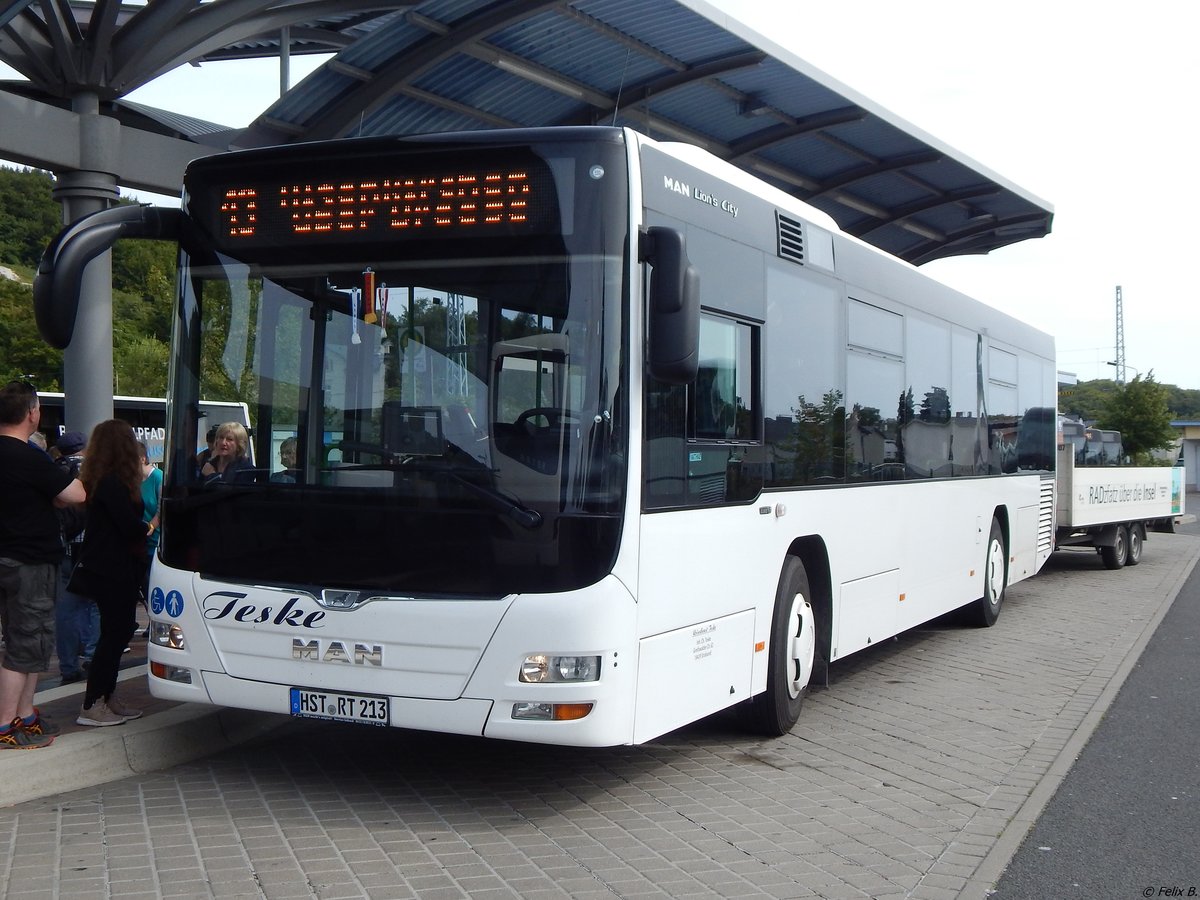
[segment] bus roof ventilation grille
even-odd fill
[[[805,259],[804,231],[802,222],[788,217],[777,211],[777,221],[778,255],[782,258],[804,265]]]

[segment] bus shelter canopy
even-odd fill
[[[27,79],[0,83],[0,108],[7,123],[0,135],[0,157],[57,170],[53,151],[38,152],[37,128],[8,128],[8,122],[46,105],[69,110],[80,92],[99,96],[101,113],[132,129],[201,145],[193,153],[361,135],[399,135],[482,128],[595,124],[630,126],[657,139],[694,143],[833,216],[843,230],[913,264],[959,254],[977,254],[1050,232],[1051,206],[887,111],[702,0],[431,0],[414,4],[321,0],[299,4],[245,0],[164,0],[137,6],[107,0],[88,2],[16,0],[0,6],[0,58]],[[327,53],[330,58],[243,129],[232,129],[125,101],[124,95],[176,66],[225,59]]]

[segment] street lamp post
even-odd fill
[[[1125,375],[1125,369],[1130,368],[1134,370],[1136,379],[1140,377],[1140,370],[1133,366],[1126,365],[1118,365],[1118,363],[1113,361],[1109,361],[1105,364],[1117,368],[1116,377],[1116,383],[1123,386],[1126,382]]]

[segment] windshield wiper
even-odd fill
[[[541,524],[543,518],[540,513],[523,505],[518,501],[493,488],[475,483],[455,469],[445,469],[432,466],[426,468],[419,465],[415,468],[452,480],[486,501],[494,508],[504,513],[520,525],[530,530]]]

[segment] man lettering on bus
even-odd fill
[[[40,405],[36,390],[26,381],[12,381],[0,389],[0,613],[6,650],[0,668],[0,749],[32,749],[48,746],[59,728],[43,718],[33,704],[39,673],[48,670],[54,642],[54,608],[60,565],[64,551],[56,508],[85,502],[86,493],[81,482],[57,466],[47,455],[27,442],[40,425]]]

